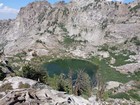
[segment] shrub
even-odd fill
[[[0,92],[4,92],[8,90],[13,90],[11,83],[5,83],[7,84],[3,84],[0,88]]]
[[[38,56],[35,50],[32,54],[33,57],[37,57]]]
[[[63,74],[60,74],[59,79],[58,77],[57,90],[60,91],[66,91],[65,86],[66,88],[66,83],[65,78]]]
[[[68,45],[73,43],[74,41],[74,39],[68,36],[65,36],[64,39],[64,44]]]
[[[68,32],[67,29],[66,29],[64,24],[63,23],[59,23],[58,26],[59,27],[65,32]]]
[[[19,57],[22,61],[22,57],[26,57],[27,53],[24,51],[21,52],[16,54],[15,57]]]
[[[109,50],[109,46],[107,44],[105,44],[102,46],[101,47],[100,49],[97,50],[102,51],[108,51]]]
[[[116,46],[112,46],[112,47],[109,48],[114,51],[118,49]]]
[[[44,44],[46,43],[40,40],[36,40],[36,43],[40,43]]]
[[[0,80],[3,80],[6,76],[5,72],[4,74],[1,67],[0,68]]]
[[[31,79],[38,81],[38,80],[43,83],[46,83],[48,78],[48,76],[47,72],[40,67],[35,67],[35,68],[28,64],[29,65],[26,65],[22,67],[22,71],[20,72],[22,72],[20,76]]]
[[[140,46],[140,41],[137,36],[135,37],[133,37],[130,41],[131,43],[132,41],[135,45]]]
[[[101,23],[101,27],[103,31],[107,26],[108,24],[108,20],[107,19],[105,20]]]
[[[58,79],[59,81],[59,76],[57,75],[53,75],[53,77],[49,77],[48,80],[48,85],[55,89],[57,89]]]
[[[140,8],[140,4],[137,5],[130,9],[130,11],[132,11],[136,12],[136,10]]]
[[[81,71],[77,73],[77,76],[72,73],[67,74],[69,75],[61,74],[59,76],[57,75],[52,76],[54,77],[49,77],[48,81],[48,85],[49,85],[55,89],[59,91],[63,91],[69,93],[69,94],[74,93],[76,95],[81,95],[87,97],[91,95],[91,82],[90,78],[88,74],[82,71]],[[74,75],[76,79],[73,79]]]
[[[21,81],[19,84],[19,87],[17,87],[21,89],[22,88],[30,88],[30,85],[27,83],[23,84]]]
[[[47,32],[51,34],[53,34],[54,31],[48,30],[47,28]]]
[[[86,11],[89,7],[93,5],[93,3],[91,3],[87,5],[83,7],[82,6],[83,11]],[[95,0],[98,2],[100,0]]]
[[[63,15],[67,16],[69,13],[69,9],[65,7],[63,11]]]
[[[120,6],[116,3],[118,2],[115,2],[115,8],[118,9],[119,7]]]
[[[107,99],[108,95],[108,94],[105,93],[105,83],[100,73],[99,72],[98,70],[96,74],[97,85],[98,89],[97,94],[97,100],[100,100],[98,99],[102,100],[105,99],[103,100]]]
[[[61,75],[53,75],[53,77],[49,77],[48,80],[48,85],[59,91],[63,91],[68,93],[72,93],[72,91],[71,84],[69,83],[71,83],[69,79],[63,74],[59,74]]]
[[[45,14],[45,12],[44,12],[40,13],[40,15],[38,17],[38,23],[39,23],[43,22]]]

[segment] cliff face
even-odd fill
[[[132,37],[139,36],[140,19],[139,17],[140,13],[139,12],[138,3],[125,4],[117,2],[110,2],[98,0],[92,1],[94,0],[72,0],[70,3],[66,4],[64,2],[60,2],[56,4],[52,5],[45,1],[35,2],[31,3],[25,7],[21,8],[20,12],[15,20],[0,21],[0,36],[2,40],[0,40],[1,45],[3,45],[5,50],[5,55],[12,55],[20,52],[24,50],[28,53],[28,50],[31,49],[39,55],[44,55],[49,53],[60,52],[61,54],[61,50],[70,51],[68,52],[74,54],[77,50],[86,56],[92,52],[97,52],[98,46],[101,46],[107,43],[110,45],[116,45],[124,43],[127,40],[131,40]],[[136,49],[137,45],[129,44],[133,51],[138,52]],[[68,47],[65,46],[68,42]],[[127,49],[129,48],[125,47]]]

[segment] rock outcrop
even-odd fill
[[[61,92],[54,90],[46,85],[39,83],[36,81],[31,80],[29,79],[18,77],[9,77],[4,80],[4,81],[0,83],[0,97],[1,95],[0,101],[1,105],[31,105],[29,104],[38,105],[72,105],[85,105],[90,104],[90,101],[85,99],[84,98],[72,95],[69,95],[64,92]],[[93,99],[91,100],[95,102],[93,103],[98,103],[94,100]],[[5,87],[5,88],[2,87],[6,86]]]
[[[117,100],[111,99],[107,102],[96,101],[96,97],[94,96],[90,97],[89,99],[85,99],[79,96],[69,95],[64,92],[61,92],[54,90],[48,86],[29,79],[18,77],[9,77],[2,81],[0,83],[0,101],[1,105],[110,105],[108,104],[114,105],[119,104],[121,105],[125,103],[126,104],[132,104],[139,105],[139,103],[137,102],[134,103],[133,101],[124,100],[116,99]]]

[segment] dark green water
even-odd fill
[[[43,65],[43,66],[47,71],[50,76],[53,76],[55,73],[55,75],[59,75],[59,74],[63,73],[67,75],[68,74],[70,69],[72,69],[74,73],[75,74],[76,74],[78,70],[84,70],[84,72],[85,72],[91,77],[95,77],[96,72],[97,68],[98,67],[94,64],[90,62],[84,60],[74,59],[59,59],[57,60],[53,60],[55,61],[48,62],[44,64]]]

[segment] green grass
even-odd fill
[[[113,57],[115,59],[115,63],[111,65],[116,66],[120,66],[131,63],[135,63],[135,60],[130,60],[132,61],[128,60],[131,58],[128,56],[132,55],[136,55],[136,53],[129,50],[123,50],[116,53],[116,49],[118,48],[115,47],[110,47],[109,46],[108,51],[110,55],[110,57],[106,58],[106,60],[109,64],[110,62],[110,61]]]
[[[128,93],[130,97],[130,98],[135,100],[140,101],[140,96],[137,92],[139,91],[137,90],[129,90]]]
[[[136,71],[138,72],[134,72],[134,74],[131,74],[131,77],[138,81],[140,81],[140,71]],[[136,86],[140,88],[140,85],[138,85]]]
[[[124,93],[120,93],[113,95],[112,95],[109,97],[116,99],[116,98],[121,99],[125,99],[130,100],[130,96],[126,93],[122,92]]]
[[[101,66],[100,65],[99,69],[100,74],[101,72],[102,78],[103,76],[106,81],[116,81],[123,82],[124,83],[129,81],[131,79],[127,78],[127,75],[122,74],[109,66],[106,64],[105,63],[104,59],[103,62],[102,60],[100,64]]]
[[[129,53],[128,55],[123,53],[119,54],[112,53],[110,52],[111,57],[115,58],[116,61],[115,62],[113,65],[114,66],[119,66],[131,63],[134,63],[134,61],[126,61],[131,58],[129,58]]]
[[[92,57],[94,58],[88,59],[91,61],[95,64],[99,66],[99,71],[98,71],[101,75],[105,82],[112,81],[116,81],[124,83],[129,82],[131,80],[136,80],[140,77],[135,77],[133,76],[131,74],[129,78],[127,74],[122,74],[114,69],[115,68],[110,67],[108,63],[106,62],[108,62],[107,59],[98,60],[100,59],[97,57]]]
[[[140,95],[136,93],[139,91],[137,90],[130,90],[124,93],[125,92],[123,92],[115,94],[111,94],[109,97],[116,99],[116,98],[121,99],[131,100],[130,99],[137,101],[140,101]]]
[[[68,36],[65,36],[63,42],[65,45],[69,45],[73,43],[74,41],[74,39]]]

